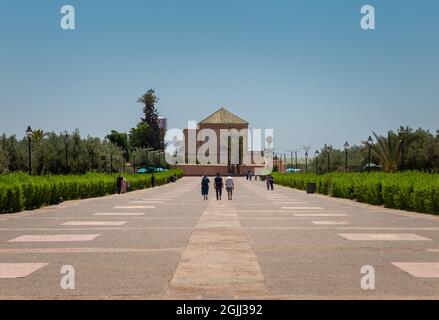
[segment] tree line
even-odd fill
[[[29,139],[31,144],[31,164],[32,174],[38,175],[51,174],[83,174],[90,171],[105,172],[118,172],[125,171],[127,163],[130,168],[142,166],[167,166],[162,152],[165,146],[164,141],[165,131],[159,127],[158,112],[155,106],[158,100],[153,89],[150,89],[136,101],[142,104],[143,110],[143,116],[138,124],[127,133],[120,132],[113,130],[103,139],[89,136],[82,138],[78,129],[70,133],[64,132],[60,133],[46,132],[42,129],[34,130],[29,137],[20,138],[15,135],[8,136],[4,133],[0,138],[0,174],[22,171],[27,172],[29,168]]]
[[[393,172],[407,170],[414,170],[430,172],[439,172],[439,130],[434,134],[428,130],[420,128],[415,130],[409,127],[400,127],[397,131],[392,130],[388,131],[386,135],[380,135],[374,132],[371,137],[373,142],[370,144],[371,154],[371,164],[381,165],[380,170],[387,172]],[[315,171],[318,160],[318,172],[337,171],[344,171],[346,164],[346,151],[348,155],[348,171],[365,171],[367,167],[369,159],[369,145],[367,141],[363,141],[362,144],[350,147],[346,150],[341,149],[323,148],[319,151],[317,157],[311,160],[309,170]],[[329,171],[328,168],[328,153],[329,155]]]

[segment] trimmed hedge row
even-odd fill
[[[298,189],[305,190],[307,183],[312,182],[317,184],[317,192],[323,194],[335,197],[351,199],[374,205],[383,205],[390,208],[434,214],[439,214],[439,174],[433,174],[418,172],[406,172],[402,173],[334,173],[322,175],[308,174],[292,174],[272,173],[276,183],[282,185]]]
[[[22,173],[16,173],[7,175],[0,176],[0,213],[18,212],[24,210],[30,210],[39,208],[43,206],[57,204],[66,200],[82,199],[103,196],[115,193],[117,174],[110,175],[106,174],[90,173],[78,176],[72,175],[59,175],[35,177]],[[151,174],[138,174],[136,175],[124,175],[130,184],[130,191],[147,188],[151,187]],[[170,182],[171,177],[175,175],[179,178],[182,177],[182,170],[170,170],[166,172],[154,173],[155,177],[156,185],[162,185]]]

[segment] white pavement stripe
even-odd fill
[[[67,222],[60,225],[69,226],[119,226],[123,225],[127,223],[126,221],[71,221]]]
[[[6,242],[72,242],[91,241],[101,235],[99,234],[64,234],[60,235],[25,235],[12,239]]]
[[[115,206],[114,209],[151,209],[155,208],[155,206]]]
[[[325,208],[319,207],[282,207],[282,209],[287,210],[322,210]]]
[[[308,202],[300,201],[287,201],[283,202],[273,202],[274,204],[289,205],[305,204],[309,203]]]
[[[414,234],[396,234],[368,233],[364,233],[360,234],[338,234],[348,240],[361,241],[431,241],[431,239],[421,236]]]
[[[130,201],[130,203],[135,204],[154,204],[165,203],[165,201],[161,200],[141,200],[137,201]]]
[[[48,265],[48,263],[0,263],[0,279],[6,279],[23,278],[28,276],[38,270]]]
[[[435,262],[430,263],[410,262],[392,262],[393,265],[417,278],[439,278],[439,263]]]
[[[143,249],[141,248],[137,249],[135,248],[27,248],[5,249],[0,249],[0,254],[60,254],[69,253],[67,254],[76,253],[148,253],[174,251],[182,252],[185,248],[180,248],[147,248]]]
[[[146,214],[142,212],[99,212],[94,214],[96,216],[140,216]]]
[[[346,221],[345,221],[311,221],[313,224],[318,225],[346,225],[350,223]]]
[[[306,213],[295,213],[294,216],[299,217],[344,217],[347,215],[345,214],[339,214],[321,213],[310,214]]]

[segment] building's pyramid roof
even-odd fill
[[[206,118],[199,123],[202,124],[247,124],[249,123],[234,114],[228,111],[223,107],[220,108],[220,109]]]

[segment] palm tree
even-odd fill
[[[400,166],[402,158],[402,147],[408,147],[416,138],[412,133],[412,129],[408,128],[404,128],[406,133],[403,137],[394,133],[393,131],[388,131],[387,137],[379,136],[374,132],[372,133],[375,137],[377,142],[371,146],[371,149],[378,158],[379,158],[384,170],[387,172],[393,172],[397,171]],[[362,143],[367,144],[367,141]]]
[[[399,164],[401,156],[401,142],[398,136],[391,131],[388,131],[387,137],[379,136],[374,132],[373,133],[376,139],[376,144],[371,145],[371,149],[378,158],[379,158],[384,170],[387,172],[393,172],[397,171]]]
[[[44,140],[44,138],[48,136],[48,132],[43,131],[42,129],[37,129],[39,130],[35,130],[32,132],[32,136],[31,139],[35,142],[40,142]]]

